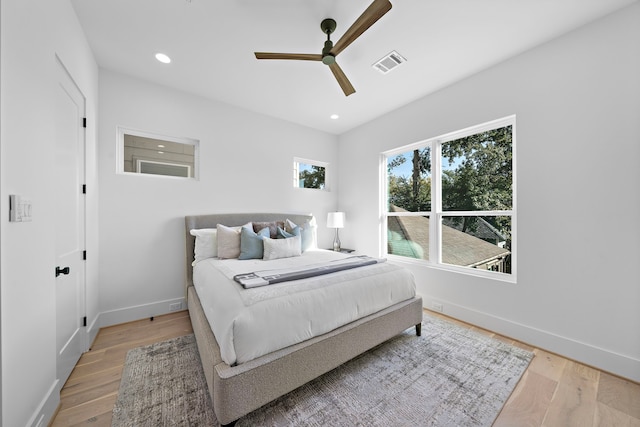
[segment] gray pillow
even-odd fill
[[[270,222],[252,222],[253,230],[256,233],[263,229],[263,228],[268,227],[270,231],[269,238],[277,238],[277,231],[278,227],[285,228],[284,221],[272,221]]]

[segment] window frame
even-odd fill
[[[175,137],[152,132],[129,128],[121,126],[117,126],[116,157],[116,173],[124,175],[149,177],[161,179],[172,179],[198,181],[200,173],[199,153],[200,151],[200,141],[195,139],[184,137]],[[194,151],[193,168],[193,176],[184,177],[160,174],[154,174],[137,172],[129,172],[124,170],[125,150],[125,135],[134,136],[193,146]],[[154,159],[145,161],[151,162],[169,164],[174,164]],[[176,162],[176,165],[183,165]],[[189,172],[191,173],[190,165]]]
[[[330,169],[329,168],[329,163],[320,161],[297,157],[293,157],[293,178],[292,182],[294,188],[303,190],[330,191],[329,180]],[[324,178],[324,188],[315,188],[301,187],[299,184],[299,164],[301,163],[307,165],[320,167],[324,168],[325,175]]]
[[[382,152],[380,158],[381,195],[380,199],[381,237],[381,254],[393,261],[402,262],[455,272],[478,277],[488,278],[511,283],[517,283],[517,237],[516,132],[516,116],[512,115],[473,126]],[[511,125],[512,139],[511,149],[512,157],[512,208],[508,210],[466,211],[442,211],[441,181],[442,177],[442,148],[443,144],[476,134]],[[511,218],[511,270],[510,274],[442,263],[442,218],[452,216],[473,216],[477,217],[490,216],[507,216]],[[388,188],[389,180],[387,172],[387,160],[397,155],[429,146],[431,150],[431,211],[405,212],[388,212]],[[429,260],[412,258],[388,253],[388,217],[413,216],[429,217]]]

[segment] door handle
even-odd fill
[[[70,268],[68,267],[60,268],[62,267],[56,267],[55,272],[55,276],[57,277],[62,274],[64,275],[68,275],[70,272]]]

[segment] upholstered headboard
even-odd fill
[[[228,226],[240,226],[252,221],[261,222],[266,222],[289,219],[297,224],[302,224],[308,220],[314,222],[313,215],[309,214],[273,213],[239,213],[235,214],[216,214],[185,216],[186,254],[186,287],[192,285],[193,274],[192,265],[194,258],[195,237],[190,234],[190,229],[216,228],[217,224],[222,224]]]

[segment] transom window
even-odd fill
[[[118,127],[118,146],[117,151],[118,157],[117,172],[126,173],[194,179],[198,179],[198,155],[199,141],[187,138],[182,138],[156,134],[148,132]]]
[[[442,268],[512,281],[515,281],[515,207],[514,176],[515,116],[505,118],[382,153],[385,171],[382,199],[386,201],[383,211],[384,218],[383,253],[399,259],[413,260]]]

